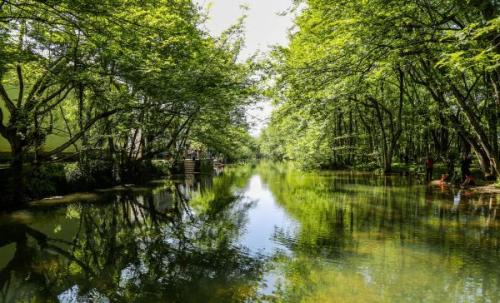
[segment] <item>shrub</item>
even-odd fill
[[[85,175],[77,162],[73,162],[75,163],[66,163],[64,167],[65,178],[68,183],[70,184],[74,184],[81,183],[85,181]]]
[[[360,164],[355,165],[355,169],[357,170],[374,172],[375,171],[378,169],[379,169],[379,165],[377,162],[373,161],[372,162]]]
[[[64,164],[56,163],[58,164],[46,164],[34,167],[26,176],[26,190],[28,195],[33,198],[38,198],[46,196],[56,195],[60,193],[65,191],[66,187],[66,179],[64,171]]]
[[[114,183],[113,176],[112,163],[108,161],[104,160],[96,159],[89,159],[84,164],[76,163],[76,167],[68,168],[69,175],[75,178],[71,182],[75,189],[82,190],[92,188],[100,188],[113,185]]]
[[[152,160],[150,169],[152,174],[156,176],[168,176],[170,173],[170,171],[174,164],[174,161],[166,160]]]

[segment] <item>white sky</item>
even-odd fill
[[[245,24],[246,31],[245,48],[242,52],[241,59],[244,60],[257,52],[264,53],[268,51],[272,45],[286,45],[288,42],[288,31],[291,27],[293,23],[293,17],[288,14],[284,16],[277,15],[292,7],[292,0],[195,0],[204,8],[211,4],[207,26],[208,30],[214,35],[218,35],[230,26],[236,23],[239,17],[245,14],[240,5],[248,5],[247,18]],[[251,132],[253,136],[258,136],[264,127],[271,113],[272,109],[271,105],[267,102],[262,102],[252,109],[249,109],[247,113],[249,121],[255,125]]]

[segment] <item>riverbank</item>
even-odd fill
[[[479,177],[475,179],[475,185],[464,186],[460,183],[456,182],[454,183],[448,182],[444,182],[439,179],[429,182],[429,186],[457,188],[461,189],[466,190],[473,194],[475,193],[482,194],[500,194],[500,186],[498,182],[489,181],[482,179]]]
[[[29,174],[27,179],[29,199],[25,205],[21,205],[20,208],[28,207],[49,206],[69,203],[68,201],[80,200],[82,202],[98,202],[98,196],[105,192],[116,191],[125,191],[136,190],[142,187],[149,187],[148,183],[154,180],[167,178],[173,175],[184,173],[184,168],[164,160],[153,160],[149,166],[141,169],[140,178],[132,178],[132,176],[118,182],[113,182],[109,170],[96,172],[89,182],[82,174],[77,163],[58,163],[42,166],[35,174]],[[426,185],[425,177],[414,165],[410,167],[396,164],[392,173],[384,174],[379,170],[372,170],[354,169],[334,172],[342,174],[346,172],[360,174],[385,176],[390,177],[403,176],[412,180],[418,184]],[[475,170],[479,186],[465,188],[470,195],[481,194],[500,194],[500,189],[493,183],[481,179],[479,172]],[[449,183],[443,184],[438,180],[431,182],[432,186],[441,187],[460,188],[459,183],[453,184]],[[434,176],[438,176],[445,168],[438,165]],[[282,167],[295,167],[295,164],[289,162]],[[317,172],[333,172],[326,169]],[[207,169],[207,165],[198,168]]]
[[[492,184],[491,184],[480,186],[470,187],[466,189],[474,194],[500,194],[500,188],[494,183]]]
[[[44,207],[48,207],[72,204],[73,203],[97,203],[105,201],[106,196],[113,195],[120,193],[126,193],[137,194],[146,193],[152,189],[162,187],[162,188],[173,187],[175,180],[165,177],[165,179],[149,181],[143,184],[125,184],[103,189],[97,189],[87,192],[72,193],[65,195],[48,197],[41,199],[33,200],[27,203],[27,208],[36,207],[34,208]]]
[[[24,180],[22,186],[24,201],[16,203],[9,203],[20,189],[19,185],[14,183],[14,178],[11,169],[4,169],[0,170],[0,191],[2,194],[3,209],[9,208],[10,209],[22,208],[34,201],[40,201],[48,198],[55,201],[60,199],[60,197],[71,195],[81,192],[93,192],[109,188],[124,186],[126,184],[146,184],[152,180],[171,176],[173,167],[171,162],[163,160],[154,160],[146,163],[147,165],[139,165],[118,169],[111,163],[107,161],[95,161],[90,161],[90,165],[83,166],[76,162],[70,162],[48,163],[40,165],[26,165],[23,169]]]

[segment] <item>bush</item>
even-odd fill
[[[356,170],[373,172],[380,168],[378,163],[376,162],[371,162],[369,163],[364,163],[356,164],[354,167]]]
[[[26,177],[26,190],[28,195],[33,198],[38,198],[46,196],[56,195],[60,193],[65,191],[67,183],[65,175],[64,164],[56,163],[58,164],[46,164],[34,167],[28,174]]]
[[[101,188],[114,185],[112,165],[109,161],[99,160],[89,160],[83,165],[77,162],[65,163],[49,163],[33,167],[26,177],[25,181],[27,194],[30,198],[35,199],[57,195],[61,195],[73,192],[89,190],[95,188]],[[151,177],[161,177],[170,175],[170,171],[174,164],[174,161],[160,160],[154,160],[150,162],[141,163],[140,167],[136,167],[132,172],[124,172],[125,181],[131,180],[135,181],[136,174]]]
[[[64,169],[65,177],[66,181],[70,184],[74,184],[81,183],[85,181],[85,175],[81,169],[78,163],[74,162],[76,163],[69,163],[65,164]]]
[[[74,163],[75,167],[68,167],[68,176],[75,178],[69,180],[69,181],[74,190],[86,190],[92,188],[101,188],[109,186],[114,185],[112,163],[108,161],[96,159],[86,160],[85,164]]]
[[[53,163],[40,165],[33,168],[26,176],[26,190],[29,197],[34,198],[40,198],[50,196],[66,194],[71,192],[91,189],[91,188],[108,186],[113,184],[111,172],[109,163],[101,160],[96,161],[94,160],[88,162],[84,170],[78,162],[66,163]]]
[[[152,174],[155,176],[166,176],[170,175],[170,171],[174,164],[174,160],[152,160],[150,169]]]

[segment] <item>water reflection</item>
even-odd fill
[[[277,288],[274,295],[282,302],[493,302],[500,301],[500,269],[496,264],[500,261],[499,248],[499,225],[496,217],[497,201],[495,196],[469,196],[464,192],[460,193],[460,203],[454,203],[453,193],[437,191],[423,186],[411,185],[411,180],[370,176],[361,176],[357,174],[305,173],[268,166],[261,167],[260,174],[275,195],[278,204],[282,205],[290,216],[300,222],[300,229],[294,238],[276,236],[294,252],[293,258],[281,258],[277,263],[286,278]]]
[[[74,204],[69,207],[44,211],[34,211],[31,224],[7,223],[0,226],[2,253],[0,259],[11,259],[0,271],[1,301],[19,301],[37,298],[41,301],[102,301],[155,302],[161,300],[172,302],[243,302],[256,293],[264,258],[250,255],[245,247],[236,244],[233,238],[241,227],[241,213],[248,209],[239,205],[231,206],[238,200],[238,196],[230,191],[231,185],[249,177],[245,174],[229,174],[220,178],[211,191],[215,200],[223,199],[225,205],[220,207],[224,216],[200,211],[203,203],[211,203],[201,193],[195,204],[199,205],[196,212],[187,205],[187,201],[179,189],[187,184],[173,184],[154,190],[150,193],[137,195],[131,192],[123,192],[110,195],[114,202],[104,205]],[[211,220],[211,216],[217,216],[217,220]]]
[[[248,213],[249,220],[245,228],[245,232],[241,241],[249,248],[253,251],[259,251],[264,254],[271,254],[280,251],[287,254],[289,251],[286,245],[279,241],[275,234],[288,235],[292,238],[298,227],[296,221],[290,218],[284,209],[276,202],[272,193],[268,187],[263,183],[262,178],[258,175],[253,175],[245,191],[244,197],[251,201],[256,201],[255,205]]]
[[[164,181],[151,188],[138,188],[104,193],[99,201],[76,203],[66,206],[36,209],[0,217],[0,301],[83,302],[382,302],[500,302],[500,240],[497,196],[472,196],[466,191],[433,189],[413,183],[410,179],[388,178],[352,173],[303,173],[284,166],[263,163],[255,169],[244,167],[228,169],[216,177],[189,176],[182,180]]]

